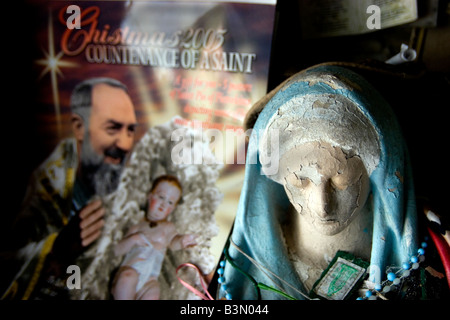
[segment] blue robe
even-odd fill
[[[278,288],[296,299],[305,299],[297,290],[307,293],[289,257],[283,238],[281,226],[291,206],[283,186],[271,180],[262,173],[258,147],[260,136],[279,107],[294,97],[310,94],[335,94],[344,96],[356,104],[362,113],[373,125],[379,138],[380,156],[378,165],[370,176],[372,209],[374,213],[372,246],[370,263],[372,270],[379,271],[370,275],[370,279],[377,284],[386,279],[385,268],[390,265],[401,266],[403,262],[408,262],[411,256],[417,254],[417,217],[414,190],[408,153],[399,126],[389,105],[367,81],[355,73],[345,68],[334,66],[317,66],[295,75],[263,99],[264,106],[257,118],[249,141],[245,177],[231,239],[241,250],[268,270],[284,280],[273,282],[274,277],[266,271],[256,268],[253,263],[233,246],[229,247],[228,254],[237,268],[227,262],[224,275],[228,293],[235,299],[249,300],[258,298],[257,292],[251,282],[238,268],[253,277],[255,281]],[[344,86],[332,86],[324,81],[307,82],[302,80],[305,74],[311,75],[316,72],[325,72],[339,79]],[[268,290],[261,290],[261,299],[284,299],[284,295]],[[300,116],[302,106],[298,106]],[[250,157],[258,161],[248,161]]]

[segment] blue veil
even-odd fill
[[[271,286],[297,299],[304,299],[307,293],[289,257],[282,233],[281,225],[290,207],[290,203],[282,185],[270,179],[262,173],[258,143],[273,114],[277,112],[279,107],[294,97],[310,94],[335,94],[344,96],[357,105],[374,127],[379,138],[380,157],[378,165],[370,176],[372,206],[374,214],[370,280],[378,284],[385,279],[385,268],[391,265],[400,266],[417,252],[417,223],[415,199],[410,164],[405,144],[399,126],[389,105],[366,80],[352,71],[338,66],[323,65],[310,68],[291,77],[261,100],[250,112],[256,107],[257,116],[249,142],[244,183],[227,253],[231,263],[226,263],[224,275],[227,291],[234,299],[251,300],[259,298],[273,300],[285,297],[271,290],[261,290],[260,297],[248,276],[252,277],[255,281]],[[331,75],[344,86],[334,86],[322,80],[311,82],[304,79],[318,73]],[[300,115],[302,106],[298,106]],[[252,115],[246,118],[251,119]]]

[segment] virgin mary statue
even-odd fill
[[[406,146],[394,114],[387,102],[364,78],[349,69],[333,65],[320,65],[303,71],[291,77],[258,102],[247,115],[246,126],[252,130],[248,148],[245,178],[234,226],[225,250],[225,258],[221,263],[219,296],[234,299],[369,299],[424,298],[414,289],[422,286],[421,270],[426,266],[428,253],[427,242],[419,238],[417,209],[410,162]]]

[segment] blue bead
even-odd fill
[[[219,268],[217,271],[217,272],[219,275],[223,275],[224,273],[224,269],[223,268]]]
[[[382,289],[382,288],[381,284],[375,284],[374,290],[375,289],[377,291],[381,291]]]
[[[387,277],[389,281],[394,281],[396,277],[395,273],[391,272],[389,273],[388,273]]]
[[[416,256],[412,256],[411,259],[412,264],[413,263],[417,263],[418,261],[418,257]]]
[[[421,249],[418,249],[418,253],[421,255],[424,255],[425,254],[425,250],[423,248],[419,248]]]
[[[366,291],[365,296],[368,298],[372,296],[372,292],[370,291]]]
[[[409,263],[403,263],[402,267],[403,267],[404,270],[409,270],[411,266],[410,265]]]
[[[232,295],[229,293],[228,292],[225,296],[227,300],[232,300]]]
[[[228,288],[226,284],[221,284],[221,290],[222,288],[225,292]]]
[[[427,242],[422,242],[421,244],[422,248],[426,248],[427,246]]]
[[[223,260],[222,260],[219,265],[221,266],[219,267],[224,267],[226,262]]]
[[[365,300],[363,298],[359,297],[355,300]]]
[[[225,278],[223,277],[219,277],[218,279],[218,283],[222,284],[223,283],[225,282]]]

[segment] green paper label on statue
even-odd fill
[[[315,290],[317,295],[329,300],[343,300],[358,282],[365,272],[365,269],[351,262],[339,257],[334,264],[320,281]]]

